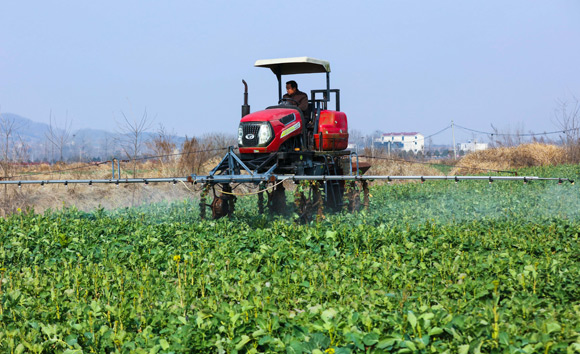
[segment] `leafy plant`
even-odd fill
[[[73,209],[39,215],[25,212],[0,221],[0,350],[7,352],[124,352],[335,353],[382,352],[515,353],[555,352],[574,353],[580,346],[580,223],[577,187],[564,184],[495,182],[491,185],[474,182],[450,182],[375,186],[370,211],[329,215],[324,221],[301,225],[287,219],[256,215],[254,199],[240,199],[233,218],[201,222],[196,203],[184,202],[112,211],[83,212]]]

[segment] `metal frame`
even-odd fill
[[[315,91],[318,92],[326,92],[324,103],[324,109],[326,109],[326,103],[330,101],[330,92],[337,92],[337,111],[339,111],[339,103],[338,94],[339,90],[335,89],[330,89],[330,72],[326,72],[326,90],[311,90],[313,96]],[[272,70],[276,76],[278,82],[278,86],[279,102],[283,96],[282,91],[283,93],[282,86],[282,77],[281,68],[275,68],[277,69],[272,68]],[[313,104],[315,99],[312,99]]]
[[[388,181],[407,180],[419,180],[423,182],[432,180],[441,181],[452,181],[456,182],[469,180],[493,182],[500,181],[522,181],[525,183],[535,181],[558,181],[558,183],[569,182],[574,184],[574,180],[568,178],[528,176],[418,176],[353,175],[293,175],[273,174],[272,172],[277,165],[273,165],[267,172],[259,174],[257,173],[245,175],[225,174],[203,175],[192,175],[188,177],[152,178],[103,179],[50,180],[26,180],[0,181],[0,185],[34,185],[61,184],[65,186],[69,184],[121,184],[142,183],[146,184],[153,183],[171,183],[184,182],[208,184],[225,183],[249,183],[272,182],[285,180],[296,181],[314,180],[317,181],[363,181],[384,180]]]
[[[187,178],[189,182],[198,183],[198,178],[202,178],[205,182],[201,183],[246,183],[251,181],[255,181],[255,183],[271,180],[274,170],[279,166],[275,163],[264,173],[258,173],[257,171],[264,165],[270,161],[270,159],[266,160],[254,170],[250,169],[234,152],[234,148],[230,146],[227,153],[216,167],[212,170],[208,176],[201,176],[193,175]],[[241,173],[242,171],[248,174],[246,175]],[[250,181],[246,179],[250,177]]]
[[[331,93],[335,93],[336,105],[335,109],[336,111],[340,111],[340,89],[330,89],[326,90],[320,89],[314,89],[316,90],[311,90],[311,100],[313,104],[313,108],[316,109],[316,103],[321,102],[325,103],[324,104],[322,108],[323,109],[327,109],[327,103],[331,101],[330,96]],[[323,97],[324,98],[320,100],[316,100],[316,93],[324,93]]]

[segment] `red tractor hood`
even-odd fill
[[[241,120],[241,122],[259,122],[279,120],[289,115],[294,114],[296,120],[300,120],[300,114],[297,110],[289,108],[277,108],[273,109],[268,109],[260,111],[254,112],[245,116]]]
[[[302,119],[301,114],[298,110],[291,108],[285,108],[273,108],[255,112],[247,115],[241,119],[239,131],[239,150],[241,154],[250,153],[264,153],[277,152],[281,147],[292,148],[295,145],[285,146],[294,142],[289,140],[301,134],[302,130]],[[269,138],[267,143],[259,143],[258,135],[262,128],[258,129],[265,122],[269,127],[271,138]]]

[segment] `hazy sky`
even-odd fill
[[[491,124],[503,130],[550,131],[558,129],[554,117],[557,101],[580,98],[580,1],[346,1],[142,1],[3,1],[0,7],[0,113],[14,113],[41,122],[48,122],[50,110],[57,121],[72,120],[74,129],[89,128],[115,130],[122,113],[137,118],[146,110],[156,126],[161,123],[176,134],[192,136],[214,131],[236,134],[243,96],[242,78],[248,82],[252,111],[274,104],[278,97],[275,77],[269,70],[252,67],[256,59],[305,56],[328,60],[331,64],[331,86],[341,89],[341,108],[348,115],[350,128],[364,132],[419,131],[427,136],[454,122],[475,129],[491,131]],[[307,92],[324,86],[324,75],[295,75],[301,89]],[[437,136],[436,142],[449,142],[450,132]],[[468,138],[470,134],[456,131],[459,140]]]

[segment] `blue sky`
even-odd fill
[[[328,60],[331,64],[331,86],[341,89],[341,107],[349,118],[350,128],[367,133],[374,131],[418,131],[426,135],[436,132],[454,120],[457,124],[490,132],[492,124],[501,130],[548,131],[557,130],[554,115],[558,100],[580,99],[580,1],[402,1],[298,1],[286,2],[260,1],[58,1],[4,1],[0,7],[0,112],[18,114],[39,122],[48,122],[50,111],[57,121],[72,120],[74,129],[89,128],[115,130],[123,112],[130,117],[140,117],[145,109],[156,127],[159,123],[177,134],[192,136],[212,132],[236,133],[243,96],[242,78],[249,82],[251,110],[261,109],[277,101],[276,79],[270,70],[252,67],[256,59],[305,56]],[[304,91],[324,86],[324,75],[294,77]],[[436,143],[450,141],[450,131],[433,138]],[[459,141],[474,136],[457,132]]]

